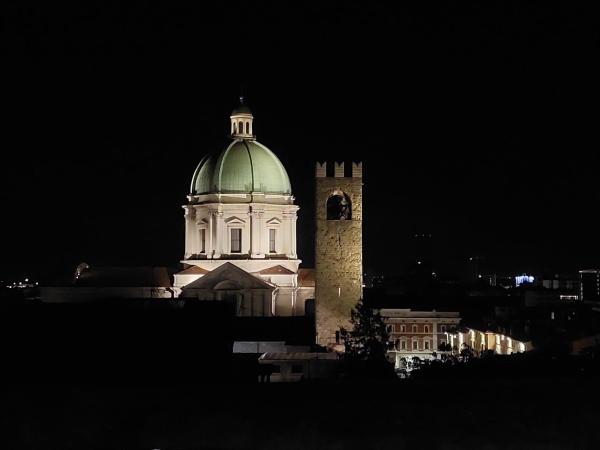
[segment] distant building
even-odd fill
[[[459,329],[449,334],[449,342],[454,352],[459,352],[465,348],[471,348],[477,356],[486,351],[491,351],[499,355],[509,355],[515,353],[521,353],[532,350],[533,346],[529,340],[522,338],[518,339],[512,336],[502,333],[490,331],[483,331],[467,327]]]
[[[415,357],[422,359],[435,359],[437,355],[447,352],[445,345],[449,343],[449,335],[460,324],[460,317],[458,312],[430,311],[422,311],[407,309],[381,309],[380,313],[388,327],[390,338],[393,343],[393,349],[389,351],[389,355],[394,359],[396,368],[401,368],[403,364],[402,359],[408,361]]]
[[[586,301],[600,302],[600,269],[590,269],[586,270],[579,270],[580,278],[580,299]]]
[[[167,267],[92,267],[85,263],[81,263],[77,268],[71,282],[53,286],[41,286],[40,291],[40,298],[47,303],[59,303],[84,302],[113,299],[170,299],[176,296],[171,284],[171,273]]]
[[[574,294],[579,294],[580,284],[579,276],[576,274],[555,274],[551,275],[545,275],[537,278],[535,284],[544,288],[562,291],[568,291]]]
[[[520,287],[518,286],[529,284],[533,284],[535,280],[535,277],[531,275],[523,274],[521,275],[515,276],[515,287]]]

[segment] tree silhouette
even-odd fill
[[[351,359],[362,360],[387,360],[387,351],[390,347],[389,336],[385,323],[379,312],[365,305],[361,299],[351,311],[351,318],[352,330],[340,329],[340,334],[344,343],[346,357]]]

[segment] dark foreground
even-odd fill
[[[260,385],[256,384],[153,384],[126,386],[13,384],[4,386],[2,394],[2,448],[131,449],[389,449],[565,449],[600,448],[600,413],[597,377],[572,378],[534,379],[505,382],[494,380],[456,382],[428,381],[410,381],[397,383]]]

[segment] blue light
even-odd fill
[[[522,284],[532,284],[534,281],[534,276],[530,276],[525,274],[518,276],[515,277],[515,283],[517,287],[521,285]]]

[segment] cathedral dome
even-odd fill
[[[209,154],[201,160],[193,176],[191,187],[192,195],[212,193],[247,193],[260,192],[272,194],[291,194],[291,186],[288,175],[283,165],[274,153],[265,146],[252,139],[236,139],[220,153]]]

